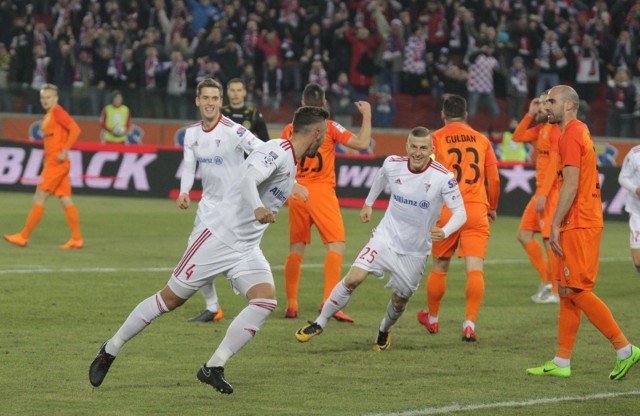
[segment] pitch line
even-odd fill
[[[556,397],[526,400],[522,401],[510,401],[490,403],[466,405],[453,405],[441,407],[434,407],[401,412],[368,414],[365,416],[418,416],[442,414],[455,412],[515,407],[545,404],[554,404],[569,401],[583,401],[614,398],[623,396],[640,395],[640,390],[635,391],[621,392],[603,393],[581,396]]]
[[[11,269],[0,269],[0,275],[13,274],[59,273],[134,273],[157,272],[172,272],[176,267],[158,267],[150,268],[138,267],[128,268],[106,267],[82,268],[74,268],[66,267],[58,268],[33,265],[18,265]],[[484,263],[488,265],[515,264],[529,264],[529,259],[486,259]],[[629,261],[631,256],[624,257],[605,257],[600,259],[600,262],[607,262]],[[314,269],[323,268],[325,264],[303,264],[302,269]],[[463,259],[452,259],[452,266],[463,265]],[[271,270],[283,270],[285,265],[274,265]],[[341,266],[346,269],[351,266],[351,263],[346,263]]]

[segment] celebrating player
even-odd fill
[[[391,156],[386,158],[373,183],[360,214],[362,222],[368,222],[371,217],[373,203],[387,185],[392,189],[389,206],[382,220],[374,230],[371,239],[360,252],[347,275],[334,288],[316,320],[296,332],[296,338],[302,343],[323,332],[330,318],[348,303],[354,291],[370,273],[382,278],[387,271],[391,276],[386,287],[393,290],[373,348],[377,351],[387,350],[390,346],[390,331],[403,313],[410,297],[415,293],[424,272],[432,241],[440,241],[455,232],[467,219],[459,189],[452,173],[430,158],[433,151],[431,133],[425,127],[416,127],[411,131],[406,144],[407,157]],[[444,203],[453,213],[446,225],[440,227],[434,226]]]

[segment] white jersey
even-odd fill
[[[382,230],[388,238],[388,244],[391,249],[401,254],[423,256],[430,254],[432,243],[430,236],[430,229],[436,224],[444,204],[453,209],[463,205],[463,201],[456,181],[452,173],[439,163],[431,160],[422,171],[410,171],[408,157],[389,156],[385,160],[377,175],[381,175],[386,179],[391,191],[389,205],[381,221],[374,231]],[[367,205],[371,201],[367,197]]]
[[[636,188],[640,187],[640,146],[634,146],[625,157],[619,176],[619,182],[627,191],[626,211],[631,214],[640,215],[640,198],[635,193]]]
[[[256,149],[242,165],[242,173],[250,166],[254,167],[261,175],[261,181],[257,187],[259,196],[263,206],[276,214],[292,192],[296,174],[296,159],[291,141],[283,139],[273,139]],[[224,192],[221,203],[216,210],[208,211],[201,219],[214,234],[225,243],[238,250],[245,250],[258,246],[264,232],[268,225],[259,223],[255,217],[254,211],[243,198],[239,190],[240,177]]]
[[[210,130],[204,130],[202,122],[191,125],[186,130],[184,141],[184,170],[181,179],[181,193],[188,193],[191,189],[195,175],[196,161],[199,164],[203,191],[198,207],[197,215],[201,217],[208,211],[214,209],[221,199],[226,188],[240,176],[245,153],[249,154],[264,143],[244,127],[221,115],[218,120]]]

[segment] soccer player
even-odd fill
[[[316,156],[303,158],[298,165],[297,181],[309,190],[309,198],[306,202],[293,200],[289,202],[289,229],[290,249],[285,265],[285,275],[287,306],[284,318],[296,318],[298,314],[298,290],[301,272],[301,265],[306,246],[311,243],[311,226],[315,224],[327,251],[324,264],[324,285],[323,304],[334,287],[340,281],[343,256],[346,249],[344,226],[337,197],[335,191],[336,180],[335,175],[335,149],[338,142],[352,149],[364,150],[369,148],[371,137],[371,108],[369,102],[359,101],[354,103],[362,115],[362,126],[356,136],[335,121],[327,120],[327,138]],[[302,104],[306,106],[326,107],[325,93],[321,86],[310,82],[303,91]],[[351,318],[339,310],[334,316],[338,321],[353,322]],[[287,138],[291,135],[292,124],[283,129],[282,137]]]
[[[244,82],[239,78],[233,78],[227,82],[227,95],[229,100],[229,104],[221,108],[221,113],[230,119],[246,128],[256,135],[259,139],[266,142],[270,140],[268,129],[261,113],[257,108],[251,105],[246,105],[245,100],[247,92]]]
[[[164,288],[138,304],[112,338],[102,345],[89,370],[89,378],[92,386],[99,387],[124,344],[148,326],[154,319],[180,306],[204,285],[210,284],[215,275],[223,273],[236,291],[248,298],[248,305],[231,322],[222,341],[213,355],[197,372],[197,379],[224,394],[231,394],[234,387],[224,378],[224,367],[227,361],[251,341],[277,304],[273,277],[270,267],[259,246],[266,227],[275,221],[275,215],[290,195],[294,185],[297,161],[306,155],[314,156],[325,138],[327,111],[318,107],[302,107],[295,112],[293,120],[294,129],[290,140],[274,139],[254,151],[243,164],[243,172],[235,183],[226,188],[222,200],[226,201],[212,210],[206,210],[189,237],[188,247]],[[204,105],[208,114],[213,111],[213,103],[222,100],[218,93],[206,93],[198,99],[199,105]]]
[[[631,251],[633,264],[638,272],[640,272],[640,146],[634,146],[625,157],[618,179],[620,185],[627,190],[627,199],[625,209],[629,214],[630,240]]]
[[[541,282],[537,292],[530,297],[534,303],[558,303],[557,282],[555,275],[557,271],[557,260],[550,247],[549,240],[551,219],[557,202],[558,190],[556,176],[558,161],[558,139],[560,135],[560,130],[557,124],[547,123],[547,116],[544,104],[547,95],[547,90],[530,103],[529,110],[517,127],[513,135],[513,141],[535,143],[536,149],[536,191],[524,210],[517,235],[517,239],[522,245],[534,267],[540,275]],[[534,237],[535,233],[540,233],[544,244],[547,257],[546,265],[544,253],[538,241]],[[533,120],[537,123],[534,127],[528,128]]]
[[[52,195],[57,196],[63,206],[67,222],[71,232],[71,238],[59,248],[63,249],[81,249],[83,245],[78,211],[71,198],[72,193],[71,184],[69,176],[71,163],[68,155],[69,151],[80,135],[81,129],[71,117],[58,103],[58,87],[52,84],[44,83],[40,90],[40,101],[45,113],[42,123],[42,128],[44,140],[44,165],[34,198],[34,202],[30,211],[23,229],[19,233],[2,236],[10,243],[22,247],[26,246],[32,232],[39,223],[44,213],[46,200]]]
[[[418,288],[424,272],[432,241],[440,241],[455,232],[467,219],[460,191],[452,173],[430,157],[433,152],[431,132],[423,127],[415,127],[409,134],[406,145],[407,157],[391,156],[386,158],[374,181],[360,213],[363,222],[368,222],[371,217],[373,203],[388,185],[391,190],[390,204],[382,220],[374,230],[369,241],[361,251],[344,279],[335,286],[316,320],[296,332],[296,339],[302,343],[323,332],[330,318],[348,303],[355,289],[372,273],[381,279],[386,271],[391,275],[386,287],[392,289],[391,299],[388,303],[384,317],[380,324],[378,335],[373,347],[374,351],[384,351],[390,347],[390,331],[404,312],[410,298]],[[440,214],[444,203],[454,213],[443,227],[434,226]]]
[[[184,170],[181,180],[181,194],[177,201],[179,207],[185,209],[189,207],[189,192],[193,184],[197,162],[199,162],[202,174],[204,191],[198,209],[197,224],[204,211],[212,209],[220,202],[224,190],[240,173],[240,167],[246,154],[250,153],[263,142],[256,139],[254,131],[246,126],[255,124],[245,122],[236,124],[239,119],[232,120],[225,115],[224,107],[221,107],[223,87],[219,82],[210,79],[204,84],[200,83],[198,93],[204,88],[217,88],[220,99],[211,104],[211,114],[206,114],[204,105],[199,107],[203,121],[188,128],[185,136],[184,155]],[[217,291],[213,280],[210,285],[202,286],[201,292],[205,300],[205,309],[199,314],[189,319],[188,322],[197,323],[215,322],[223,318],[223,310],[220,306]],[[227,87],[230,97],[238,95],[243,99],[244,84],[231,80]],[[207,136],[215,136],[216,142],[211,139],[203,140]],[[255,114],[256,109],[246,114]],[[243,100],[241,107],[245,109]]]
[[[500,189],[500,184],[496,156],[487,137],[470,127],[466,121],[467,117],[466,100],[459,95],[450,95],[444,100],[441,117],[446,125],[432,134],[436,160],[453,172],[459,185],[467,215],[467,221],[460,229],[442,241],[435,242],[432,249],[433,267],[427,279],[426,285],[428,312],[423,310],[418,312],[418,320],[431,333],[437,333],[439,329],[439,308],[446,289],[446,279],[451,259],[459,245],[458,255],[465,259],[467,281],[466,286],[466,316],[463,326],[462,340],[468,342],[476,342],[475,324],[484,294],[484,279],[483,266],[490,233],[489,223],[495,221]],[[441,226],[451,218],[451,211],[444,207],[437,226]]]
[[[560,309],[558,319],[558,347],[555,357],[541,366],[527,369],[527,374],[566,377],[571,376],[570,359],[583,312],[589,320],[611,343],[617,354],[616,365],[608,377],[612,380],[619,380],[625,377],[630,368],[640,360],[640,348],[631,345],[617,324],[607,305],[592,291],[598,274],[600,241],[603,227],[602,205],[596,153],[588,127],[576,118],[580,99],[573,88],[560,84],[550,89],[545,105],[549,122],[558,124],[562,132],[559,141],[559,152],[562,169],[559,174],[560,188],[557,206],[551,222],[550,244],[555,254],[560,257],[559,262],[560,271],[558,286],[560,298]]]

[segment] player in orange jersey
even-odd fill
[[[335,175],[335,149],[338,142],[355,150],[365,150],[369,148],[371,137],[371,108],[369,102],[359,101],[354,103],[363,117],[361,129],[356,136],[335,121],[327,120],[327,130],[326,139],[315,158],[305,157],[299,162],[296,179],[298,183],[308,189],[309,196],[307,201],[289,199],[289,219],[290,251],[285,264],[285,276],[287,303],[285,318],[294,318],[298,316],[298,291],[302,261],[306,246],[311,242],[311,226],[315,224],[327,251],[324,266],[325,280],[323,302],[329,297],[334,286],[340,281],[343,256],[346,248],[344,226],[337,197],[335,191],[336,180]],[[311,106],[326,107],[325,95],[322,87],[314,83],[310,83],[303,89],[302,106]],[[333,316],[339,321],[354,322],[349,316],[340,311]],[[282,132],[282,138],[289,138],[293,127],[290,123]]]
[[[538,271],[541,281],[538,290],[531,298],[534,303],[558,303],[557,286],[556,282],[557,262],[549,243],[551,219],[557,202],[558,190],[556,176],[558,161],[558,139],[560,135],[560,130],[557,124],[546,123],[547,116],[544,104],[547,94],[547,90],[530,103],[529,110],[517,127],[513,135],[513,142],[536,142],[536,190],[525,209],[523,213],[516,239],[521,243],[534,267]],[[541,234],[547,256],[547,264],[541,246],[533,236],[537,233]],[[537,123],[533,128],[528,128],[533,120]]]
[[[52,195],[58,196],[64,208],[66,218],[71,231],[71,239],[66,243],[60,246],[61,249],[79,249],[83,247],[83,241],[80,230],[78,211],[71,198],[71,185],[69,176],[70,168],[69,151],[78,138],[81,131],[78,125],[58,103],[58,88],[52,84],[44,84],[40,91],[40,102],[46,113],[43,118],[42,125],[44,140],[44,167],[41,173],[41,178],[36,190],[32,207],[22,231],[16,234],[3,236],[5,240],[22,248],[27,244],[30,235],[40,221],[44,212],[46,200]]]
[[[467,125],[467,104],[465,99],[458,95],[450,95],[444,100],[441,117],[446,125],[433,133],[436,160],[454,173],[458,182],[467,214],[467,221],[460,229],[442,241],[434,242],[432,251],[433,267],[427,279],[426,286],[428,311],[418,311],[418,319],[431,334],[439,331],[438,314],[440,305],[446,289],[446,278],[451,259],[459,245],[458,255],[465,259],[467,281],[466,286],[466,316],[463,326],[462,341],[476,342],[475,324],[484,294],[484,281],[483,266],[490,233],[489,222],[495,221],[500,189],[500,183],[496,156],[487,137]],[[451,211],[444,207],[437,225],[441,228],[451,217]]]
[[[550,89],[545,105],[549,122],[558,124],[562,132],[559,141],[559,152],[562,169],[559,173],[560,188],[557,206],[551,222],[550,244],[555,254],[559,257],[560,272],[558,287],[560,298],[560,311],[558,317],[558,347],[555,357],[541,366],[527,369],[527,373],[534,375],[547,375],[559,377],[571,376],[570,360],[583,312],[589,320],[611,343],[617,354],[616,365],[608,377],[612,380],[619,380],[625,377],[630,368],[640,360],[640,348],[631,345],[617,324],[607,305],[592,291],[598,274],[600,242],[603,228],[602,205],[596,152],[588,127],[577,119],[579,96],[572,87],[561,85]]]

